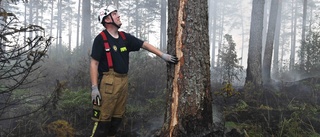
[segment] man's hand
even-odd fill
[[[164,52],[161,56],[161,58],[170,63],[176,64],[178,62],[178,58],[176,56],[167,54],[165,53]]]
[[[98,89],[97,85],[93,85],[92,88],[92,94],[91,92],[92,99],[92,103],[95,105],[101,106],[100,105],[101,98],[100,93]]]

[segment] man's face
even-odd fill
[[[111,13],[110,14],[106,19],[107,24],[108,23],[112,23],[112,21],[111,16],[113,19],[115,24],[117,24],[119,26],[123,25],[122,24],[122,22],[121,22],[119,13],[116,11],[115,11]]]

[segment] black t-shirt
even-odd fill
[[[139,51],[143,44],[143,41],[127,33],[124,33],[127,40],[123,40],[119,33],[119,38],[116,39],[109,34],[108,31],[104,30],[105,33],[107,37],[107,40],[109,44],[113,63],[113,67],[114,71],[121,74],[125,74],[128,73],[129,65],[129,52],[134,51]],[[96,60],[99,61],[98,69],[99,75],[101,75],[103,71],[104,72],[110,71],[109,70],[104,43],[102,36],[101,37],[100,32],[95,38],[93,43],[91,57]]]

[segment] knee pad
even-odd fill
[[[118,118],[112,117],[110,131],[109,129],[108,136],[115,136],[119,127],[120,127],[122,120],[122,118]]]

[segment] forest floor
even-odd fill
[[[224,103],[223,114],[225,121],[225,126],[227,130],[235,133],[228,133],[232,136],[237,135],[247,137],[319,137],[320,135],[320,78],[308,78],[294,82],[283,82],[268,86],[263,89],[259,90],[245,89],[235,90],[233,96],[224,97],[219,99]]]
[[[272,85],[266,86],[262,89],[254,89],[249,86],[243,87],[238,87],[230,92],[225,94],[216,94],[216,92],[224,93],[224,90],[229,88],[214,85],[213,93],[214,104],[221,107],[225,128],[225,137],[320,137],[320,78],[309,78],[293,82],[279,82]],[[160,129],[163,123],[162,113],[161,116],[150,118],[142,117],[127,121],[126,123],[130,123],[130,128],[123,128],[118,136],[134,137],[147,136],[155,136]]]

